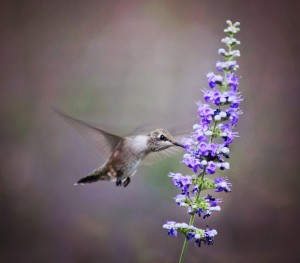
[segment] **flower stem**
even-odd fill
[[[204,180],[205,172],[206,172],[206,168],[205,167],[201,175],[201,182],[199,186],[199,190],[196,197],[196,204],[199,201],[200,195],[202,188]],[[187,238],[185,238],[181,252],[180,259],[179,258],[179,263],[182,263],[183,261],[187,246],[188,242]],[[195,218],[195,213],[193,213],[190,218],[189,225],[189,226],[193,225]]]
[[[199,190],[196,197],[196,203],[198,202],[200,197],[200,193],[201,193],[204,181],[204,177],[206,173],[206,168],[205,166],[202,172],[199,176],[200,178],[201,176],[201,181],[199,186]],[[179,258],[179,263],[182,263],[183,261],[187,246],[188,242],[187,238],[185,238],[181,252],[180,259]],[[193,225],[195,218],[195,213],[191,215],[189,223],[189,226]],[[213,131],[213,135],[214,133],[216,128],[217,122],[214,121]],[[213,137],[210,137],[209,142],[210,143],[212,143]],[[220,106],[217,108],[220,109]]]

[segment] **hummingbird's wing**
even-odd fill
[[[143,159],[142,164],[147,165],[152,165],[166,158],[168,158],[177,154],[181,152],[183,152],[182,149],[183,148],[173,146],[165,150],[157,152],[152,152],[146,155],[147,156]]]
[[[134,135],[142,134],[146,134],[158,127],[162,127],[170,132],[173,136],[174,137],[186,137],[192,132],[192,128],[195,123],[199,123],[199,118],[195,117],[196,118],[191,118],[187,120],[178,122],[177,121],[176,125],[172,124],[167,124],[165,120],[149,122],[147,124],[143,124],[136,128],[132,133]]]
[[[98,128],[91,125],[82,121],[69,116],[59,110],[55,109],[53,109],[59,116],[63,118],[64,122],[65,121],[72,126],[84,137],[88,140],[89,140],[100,149],[100,151],[104,156],[102,157],[108,158],[112,151],[122,139],[122,137],[115,135]]]

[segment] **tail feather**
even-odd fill
[[[103,174],[103,173],[102,169],[97,169],[88,175],[80,179],[75,185],[83,184],[87,184],[96,182],[100,180],[103,181],[109,181],[110,179],[110,178],[107,174]]]
[[[81,184],[93,183],[98,181],[99,179],[99,175],[89,175],[85,177],[84,177],[77,182],[76,185]]]

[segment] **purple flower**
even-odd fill
[[[195,234],[194,232],[188,232],[186,235],[187,240],[192,240],[194,238]]]
[[[218,152],[224,155],[222,156],[226,156],[224,157],[229,158],[229,152],[230,152],[229,148],[223,145],[219,145],[219,147],[217,151],[220,151]]]
[[[217,231],[214,229],[206,228],[204,236],[206,240],[206,244],[208,245],[212,245],[213,244],[214,238],[217,234]]]
[[[214,92],[215,94],[214,90],[205,90],[203,91],[204,95],[203,97],[205,102],[210,103],[208,102],[213,102],[214,100]]]
[[[198,208],[196,211],[196,214],[200,217],[201,217],[203,212],[202,208]]]
[[[198,141],[207,141],[207,137],[206,139],[205,133],[208,129],[207,125],[194,124],[193,128],[195,131],[194,130],[193,134]]]
[[[221,169],[219,170],[223,170],[227,169],[227,170],[230,168],[230,164],[227,162],[220,162],[222,163],[218,163],[217,166]]]
[[[182,185],[182,189],[185,194],[188,195],[188,189],[191,184],[192,184],[192,180],[191,176],[184,176],[181,181]]]
[[[214,101],[213,99],[214,104],[218,106],[222,104],[220,103],[223,103],[227,100],[223,98],[223,94],[222,94],[219,92],[215,92],[214,95]]]
[[[221,199],[217,199],[211,196],[212,195],[207,195],[207,197],[205,199],[208,204],[209,202],[210,208],[208,209],[212,210],[216,210],[219,211],[220,209],[220,207],[216,204],[221,203],[222,203],[222,200]]]
[[[217,231],[215,229],[211,229],[207,227],[204,232],[204,237],[200,237],[202,236],[196,234],[195,236],[195,240],[194,245],[198,247],[201,247],[202,242],[205,245],[212,245],[214,240],[214,238],[217,234]]]
[[[176,203],[180,206],[188,206],[186,202],[187,198],[188,197],[184,194],[180,194],[178,195],[174,198]]]
[[[227,79],[227,84],[230,85],[230,86],[235,93],[237,90],[238,83],[239,79],[239,77],[233,74],[235,73],[231,72],[229,74],[228,73],[226,77]]]
[[[230,106],[232,108],[238,108],[241,100],[239,100],[241,99],[237,97],[235,93],[233,93],[228,97],[227,101],[231,103]]]
[[[186,151],[190,152],[193,150],[191,149],[195,147],[195,143],[193,139],[189,138],[182,138],[181,142],[182,141],[184,146],[186,150]]]
[[[212,212],[208,209],[207,208],[205,215],[204,214],[203,219],[205,219],[209,217],[210,217],[211,213]]]
[[[213,161],[209,161],[207,165],[206,170],[207,174],[214,174],[216,170],[217,166]]]
[[[173,229],[175,228],[170,228],[167,233],[168,235],[173,236],[177,236],[177,230]]]
[[[182,184],[181,185],[182,174],[180,173],[169,173],[169,177],[172,177],[173,184],[178,188],[181,188]]]
[[[199,190],[199,186],[197,183],[197,186],[196,184],[192,190],[192,193],[195,194],[197,194]]]
[[[164,228],[168,230],[167,234],[173,236],[177,236],[177,229],[176,231],[175,226],[176,222],[174,221],[167,221],[167,223],[163,225],[163,229]]]
[[[219,126],[218,127],[221,131],[221,135],[224,139],[225,140],[225,144],[226,146],[233,142],[234,138],[238,136],[237,134],[239,133],[235,132],[232,132],[232,126],[230,126],[227,124],[222,124]]]
[[[221,72],[226,71],[231,70],[235,71],[239,66],[238,66],[236,61],[232,60],[234,61],[228,61],[224,62],[218,61],[216,64],[216,69]]]
[[[212,156],[216,156],[216,152],[218,147],[217,144],[211,143],[208,147],[210,155]]]
[[[187,167],[192,168],[195,173],[197,173],[198,168],[201,166],[200,160],[199,159],[194,157],[189,154],[185,154],[183,157],[183,161],[182,161]]]
[[[216,84],[221,85],[223,80],[223,77],[219,75],[215,75],[214,73],[210,72],[207,74],[208,82],[209,86],[212,88],[214,88]]]
[[[207,104],[203,104],[199,102],[197,103],[198,107],[198,115],[204,119],[208,120],[210,122],[212,119],[212,115],[214,114],[214,110],[209,107],[211,106]]]
[[[238,114],[239,116],[242,112],[238,110],[240,109],[235,108],[230,108],[226,110],[227,114],[228,117],[232,125],[236,124],[238,121]]]
[[[208,155],[209,148],[208,147],[206,143],[204,142],[200,142],[198,145],[198,149],[202,156],[203,155]]]
[[[227,92],[225,92],[223,93],[216,90],[203,90],[204,94],[204,98],[205,102],[209,102],[213,103],[218,106],[222,104],[227,102],[227,96],[228,98]]]
[[[220,192],[224,191],[225,192],[231,192],[231,187],[232,185],[227,178],[215,178],[214,181],[216,186],[215,191],[216,192]]]
[[[227,59],[230,58],[239,57],[240,55],[240,51],[238,50],[233,50],[226,52],[225,49],[222,48],[218,50],[218,54],[223,56],[227,58]]]
[[[188,190],[190,185],[192,185],[192,177],[190,176],[184,176],[180,173],[169,173],[169,177],[172,177],[173,184],[178,188],[181,188],[183,193],[184,194],[188,196],[189,194]]]

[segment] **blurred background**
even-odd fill
[[[240,84],[245,100],[242,104],[243,113],[238,126],[240,137],[234,143],[231,156],[231,169],[227,174],[234,185],[232,193],[218,195],[225,200],[221,211],[205,221],[196,221],[198,226],[204,227],[208,224],[219,230],[214,245],[200,248],[188,247],[186,262],[300,262],[299,243],[300,226],[299,195],[299,147],[298,143],[299,93],[298,66],[300,42],[299,37],[299,1],[240,1],[236,0],[138,1],[134,0],[120,1],[1,1],[0,16],[0,112],[1,124],[0,245],[0,262],[174,262],[178,260],[183,241],[182,237],[168,237],[162,227],[167,219],[186,223],[189,219],[185,209],[177,207],[173,199],[178,192],[167,176],[169,171],[191,172],[180,164],[180,155],[149,167],[141,167],[127,188],[116,187],[110,183],[100,183],[74,188],[73,183],[103,163],[97,150],[54,113],[50,107],[54,106],[75,117],[100,124],[121,135],[128,134],[140,125],[158,123],[152,128],[179,126],[196,116],[196,101],[202,99],[200,89],[207,86],[206,74],[214,69],[227,19],[241,22],[241,31],[236,37],[242,41],[239,73],[242,77]]]

